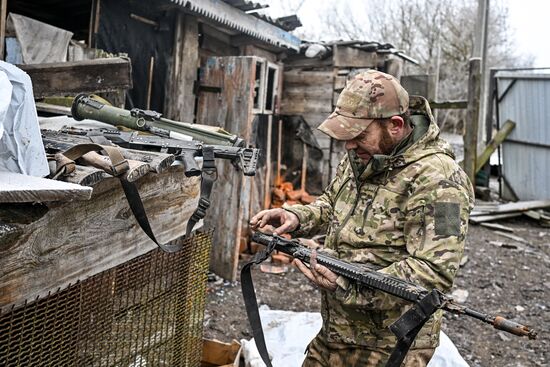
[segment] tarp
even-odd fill
[[[259,310],[268,350],[272,359],[272,367],[300,367],[305,359],[306,347],[319,331],[322,324],[322,319],[320,313],[271,310],[264,305]],[[440,337],[440,344],[427,367],[469,367],[461,356],[457,349],[447,335],[441,332]],[[246,367],[266,367],[258,352],[253,339],[249,340],[241,340],[242,350]]]
[[[53,26],[18,14],[11,13],[8,15],[7,26],[14,29],[15,34],[21,48],[22,59],[24,64],[52,63],[57,62],[65,62],[67,59],[68,46],[73,34],[73,33]]]
[[[41,137],[30,77],[20,69],[11,64],[0,60],[0,171],[20,173],[32,176],[43,177],[49,175],[49,169]]]

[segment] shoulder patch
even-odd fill
[[[435,234],[439,236],[460,236],[460,204],[456,203],[448,202],[435,202],[434,208],[435,210],[434,216],[435,228]]]

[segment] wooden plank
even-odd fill
[[[521,213],[506,213],[502,214],[483,215],[475,216],[470,216],[469,221],[470,223],[479,224],[483,222],[509,218],[516,217],[521,215]]]
[[[466,109],[468,104],[468,102],[464,100],[458,100],[454,101],[431,101],[429,102],[431,109]]]
[[[476,174],[489,160],[491,155],[506,138],[512,131],[516,125],[512,120],[507,120],[499,131],[498,131],[485,148],[483,152],[477,157],[476,164]]]
[[[66,201],[79,200],[90,200],[92,193],[92,188],[59,181],[10,172],[0,172],[0,203],[31,202]]]
[[[508,233],[500,231],[496,230],[498,231],[494,231],[494,233],[521,243],[525,244],[529,244],[530,243],[526,240],[518,236]]]
[[[283,78],[283,90],[290,86],[296,85],[301,86],[315,86],[319,87],[324,86],[329,86],[332,90],[333,80],[333,75],[332,71],[316,71],[294,70],[285,70]]]
[[[173,52],[168,72],[167,83],[164,106],[164,113],[167,117],[178,121],[193,122],[195,118],[194,114],[195,96],[193,89],[193,85],[197,78],[197,69],[199,65],[198,23],[196,18],[179,12],[177,16]]]
[[[0,236],[0,308],[21,304],[24,300],[47,295],[49,291],[54,291],[125,262],[149,251],[156,246],[140,228],[131,212],[118,179],[113,178],[102,181],[95,186],[91,200],[49,205],[44,215],[29,222],[15,223],[17,230],[9,236]],[[186,178],[181,167],[174,167],[158,175],[148,175],[136,182],[152,228],[158,240],[163,243],[181,236],[185,233],[187,221],[195,209],[198,201],[200,186],[199,178]],[[9,220],[3,216],[0,210],[0,220]]]
[[[123,58],[106,58],[102,59],[87,60],[71,62],[27,65],[17,65],[29,75],[32,81],[34,97],[39,98],[58,95],[84,93],[88,92],[91,93],[115,91],[119,89],[129,89],[132,87],[131,68],[130,60]]]
[[[5,60],[5,40],[6,30],[7,8],[7,0],[1,0],[0,3],[0,58],[1,60]]]
[[[505,226],[500,224],[494,223],[480,223],[481,225],[487,228],[503,231],[514,233],[514,229],[510,227]]]
[[[476,210],[472,211],[471,216],[484,215],[489,213],[492,214],[497,214],[517,212],[524,212],[529,210],[545,208],[550,206],[550,200],[534,200],[532,201],[526,201],[514,202],[503,204],[498,205],[495,209],[490,210],[490,212],[484,211],[478,211]]]
[[[333,63],[334,67],[343,67],[366,68],[375,68],[377,65],[377,52],[369,52],[359,49],[351,47],[338,45],[333,45]]]

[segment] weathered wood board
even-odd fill
[[[306,115],[327,116],[332,112],[333,80],[334,78],[332,71],[314,71],[290,70],[283,73],[284,86],[281,101],[281,114],[290,115],[301,115],[305,117]],[[315,127],[323,121],[320,118],[318,122],[308,122],[311,126]]]
[[[89,200],[92,194],[92,187],[86,187],[71,183],[63,182],[11,172],[0,172],[0,203],[33,202],[61,201],[82,200]]]
[[[11,207],[6,204],[0,205],[0,223],[5,224],[0,226],[0,309],[6,308],[62,288],[100,272],[118,265],[149,251],[156,246],[139,227],[128,205],[117,178],[109,178],[96,184],[91,200],[41,205],[40,215],[29,218],[30,209],[22,206]],[[199,177],[186,178],[181,167],[175,166],[159,174],[148,174],[136,182],[153,231],[160,243],[183,236],[187,222],[197,205],[200,187]],[[20,215],[14,215],[19,209]]]
[[[195,95],[193,91],[193,83],[196,81],[197,69],[199,65],[198,23],[196,18],[191,16],[182,13],[178,14],[175,35],[173,56],[170,63],[169,74],[167,79],[166,94],[164,106],[164,112],[167,117],[178,121],[193,122],[194,114]]]
[[[34,97],[39,98],[58,95],[84,93],[88,92],[91,93],[115,91],[122,89],[129,89],[132,87],[131,64],[129,59],[121,58],[105,58],[99,59],[70,62],[26,65],[17,65],[29,75],[32,81]]]

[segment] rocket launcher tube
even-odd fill
[[[245,141],[234,135],[227,133],[212,131],[206,128],[202,128],[197,125],[163,118],[160,113],[153,111],[137,109],[128,110],[108,105],[103,103],[84,94],[80,94],[74,99],[71,110],[73,118],[79,121],[85,119],[91,119],[106,123],[114,126],[121,125],[131,129],[161,133],[161,135],[169,136],[171,132],[187,135],[206,144],[221,145],[241,147],[245,147]]]

